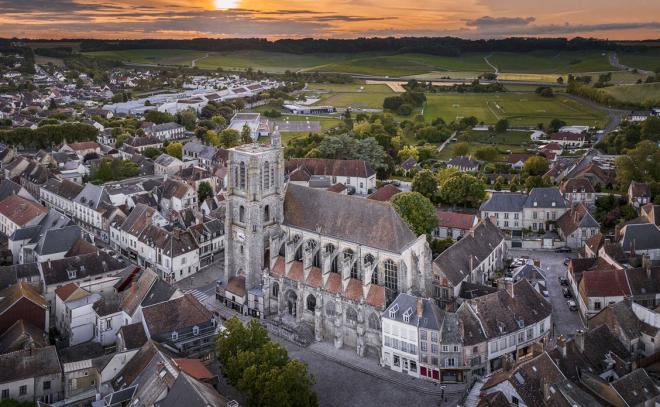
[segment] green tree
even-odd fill
[[[447,179],[441,186],[439,194],[441,201],[452,205],[463,205],[476,206],[485,198],[485,186],[483,182],[471,175],[463,173],[459,173]]]
[[[615,162],[616,181],[622,193],[626,191],[631,181],[646,182],[657,182],[660,178],[660,148],[655,142],[648,140],[643,140],[634,148],[626,152],[626,154],[618,158]]]
[[[390,202],[397,212],[407,223],[413,232],[418,236],[424,234],[429,236],[437,224],[436,209],[429,199],[417,192],[403,192],[393,196]]]
[[[652,116],[646,119],[641,125],[641,138],[649,140],[656,142],[660,141],[660,117]]]
[[[252,137],[251,136],[252,132],[250,128],[247,124],[244,124],[243,128],[242,128],[240,136],[241,136],[241,142],[245,144],[252,143],[253,141]]]
[[[174,143],[170,143],[166,148],[166,150],[167,154],[180,160],[182,159],[183,155],[183,145],[180,143],[176,142]]]
[[[533,156],[526,160],[523,166],[522,173],[524,177],[533,176],[541,176],[547,172],[549,168],[549,164],[547,159],[543,157],[539,156]]]
[[[209,197],[213,196],[213,190],[211,186],[208,182],[204,181],[202,181],[198,186],[198,201],[200,204]]]
[[[528,176],[525,180],[525,188],[526,188],[528,192],[532,189],[534,188],[538,188],[550,186],[550,185],[545,178],[539,175],[531,175],[533,176]]]
[[[477,149],[474,153],[474,157],[478,160],[486,161],[491,162],[496,160],[498,153],[497,149],[491,146],[482,147]]]
[[[241,140],[241,136],[239,132],[233,129],[226,129],[220,132],[219,137],[220,145],[225,148],[231,148],[239,145]]]
[[[156,110],[150,110],[145,113],[145,121],[151,122],[157,124],[161,124],[166,123],[175,122],[175,117],[167,112],[160,112]]]
[[[461,143],[457,143],[452,147],[452,151],[454,155],[455,156],[463,156],[467,155],[470,150],[470,148],[468,144],[464,142],[459,142]]]
[[[142,155],[143,155],[148,158],[153,159],[160,155],[163,152],[159,149],[154,147],[147,147],[142,151]]]
[[[387,110],[396,111],[404,102],[402,97],[398,96],[392,96],[390,97],[386,97],[383,102],[383,108]]]
[[[509,127],[509,123],[507,119],[502,119],[498,120],[495,126],[495,131],[498,133],[502,133],[507,131]]]
[[[227,121],[223,116],[219,115],[215,115],[210,119],[220,128],[226,127]]]
[[[438,189],[438,183],[436,178],[434,174],[429,170],[422,170],[417,173],[414,177],[412,183],[412,191],[418,192],[427,198],[433,200]]]
[[[418,148],[414,146],[410,146],[406,145],[398,151],[397,155],[398,159],[402,162],[406,160],[411,157],[417,161],[419,160],[419,153]]]
[[[566,125],[566,122],[556,118],[551,120],[548,126],[548,131],[549,133],[553,133],[557,132],[560,128]]]

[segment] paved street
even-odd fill
[[[575,254],[565,253],[556,253],[552,251],[534,251],[511,249],[509,252],[512,257],[528,256],[532,259],[537,259],[541,262],[540,266],[546,273],[546,281],[549,294],[549,299],[552,305],[553,309],[552,317],[555,330],[555,337],[562,334],[566,337],[570,337],[574,336],[577,329],[583,329],[584,327],[577,311],[569,311],[567,303],[568,299],[563,297],[561,286],[558,279],[559,276],[566,276],[567,267],[563,264],[565,257],[575,257]]]

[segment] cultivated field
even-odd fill
[[[646,51],[634,53],[630,52],[618,52],[619,61],[623,64],[631,67],[650,71],[654,71],[660,68],[660,48]]]
[[[625,103],[650,105],[660,105],[660,83],[649,83],[651,84],[627,85],[620,85],[603,88],[604,91],[610,94],[619,100]]]
[[[207,54],[202,51],[169,49],[137,49],[133,50],[100,51],[96,52],[82,53],[85,55],[101,58],[117,60],[124,62],[128,62],[137,64],[158,65],[185,65],[190,66],[193,60],[203,57]]]
[[[570,124],[579,124],[603,127],[607,121],[606,115],[587,106],[580,104],[565,96],[559,95],[552,98],[546,98],[533,94],[516,94],[502,93],[500,94],[439,94],[427,96],[427,103],[424,109],[424,117],[429,120],[439,117],[448,122],[464,117],[475,116],[478,120],[488,124],[494,124],[500,119],[507,118],[512,126],[520,125],[529,126],[534,126],[540,123],[548,124],[553,118],[559,118]]]
[[[547,73],[563,73],[586,72],[611,71],[613,69],[606,54],[598,51],[561,51],[544,50],[522,53],[513,53],[497,52],[488,57],[489,62],[498,68],[499,72],[526,73],[534,73],[538,74]]]

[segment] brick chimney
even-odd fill
[[[420,318],[422,317],[424,309],[424,306],[422,298],[418,297],[417,296],[416,305],[417,316]]]
[[[560,335],[557,340],[557,347],[559,350],[562,356],[562,357],[566,357],[567,352],[566,345],[566,341],[564,336],[562,335]]]
[[[644,254],[643,256],[642,254],[642,266],[644,269],[646,273],[647,279],[651,280],[652,263],[649,255],[648,254]]]
[[[582,352],[583,354],[585,345],[584,340],[585,331],[581,329],[577,329],[579,330],[576,330],[576,334],[574,339],[577,347],[580,352],[581,354]]]

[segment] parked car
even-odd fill
[[[563,288],[562,291],[564,297],[567,298],[572,298],[572,295],[569,289],[567,288]]]
[[[556,254],[557,253],[569,253],[573,250],[569,247],[564,246],[566,247],[562,247],[555,249]]]
[[[559,276],[558,281],[559,279],[560,285],[564,286],[568,286],[569,284],[569,282],[567,278],[565,277]]]
[[[569,310],[572,311],[577,311],[578,309],[576,304],[575,301],[571,300],[568,300],[567,302]]]

